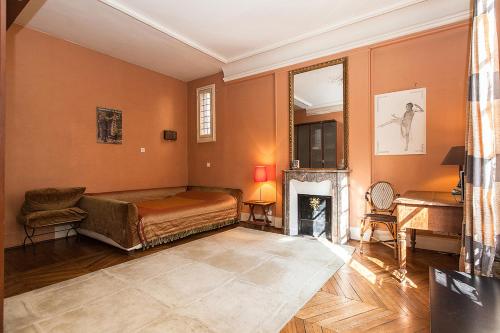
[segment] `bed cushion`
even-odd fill
[[[83,195],[85,191],[85,187],[75,187],[71,188],[47,188],[27,191],[25,194],[25,201],[22,208],[22,212],[25,214],[33,212],[51,210],[60,210],[76,206],[76,205]]]
[[[64,208],[66,209],[43,211],[38,211],[19,216],[19,221],[24,224],[33,228],[55,225],[66,223],[81,221],[87,217],[87,213],[81,209],[77,207]]]
[[[172,188],[157,188],[153,189],[133,190],[121,191],[109,192],[101,193],[89,194],[88,195],[95,197],[118,200],[128,202],[135,203],[145,201],[159,200],[168,197],[173,196],[180,192],[185,192],[187,187],[174,187]]]

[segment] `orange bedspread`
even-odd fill
[[[188,191],[179,193],[174,196],[159,200],[145,201],[136,203],[139,217],[138,232],[143,245],[152,245],[163,242],[162,240],[168,241],[169,236],[192,230],[200,230],[207,226],[237,218],[237,199],[228,193],[220,192]]]

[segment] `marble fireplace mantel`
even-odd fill
[[[324,169],[292,169],[283,171],[283,222],[285,234],[294,236],[298,234],[297,194],[304,194],[330,196],[332,197],[332,242],[340,244],[346,243],[349,238],[349,193],[348,170]]]

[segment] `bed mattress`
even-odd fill
[[[227,193],[219,192],[195,191],[187,191],[162,199],[137,202],[138,214],[139,219],[138,230],[139,237],[143,246],[149,246],[167,242],[185,236],[184,233],[190,233],[199,232],[204,230],[213,229],[214,225],[218,225],[222,226],[230,223],[237,218],[238,203],[235,197]]]

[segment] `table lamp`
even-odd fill
[[[456,188],[452,189],[452,194],[459,195],[462,193],[462,183],[461,178],[462,180],[461,174],[465,160],[465,146],[454,146],[449,149],[447,154],[441,163],[441,165],[459,165],[459,181]]]
[[[254,173],[254,182],[261,183],[268,181],[267,169],[266,166],[255,166]],[[260,197],[259,201],[262,201],[262,183],[260,186]]]

